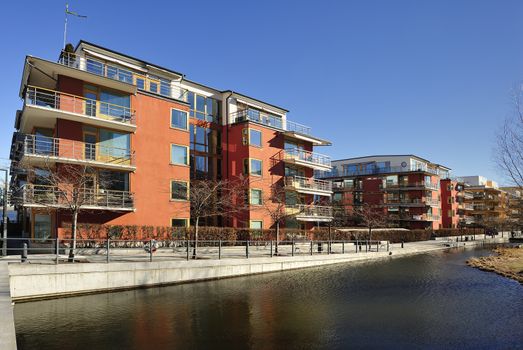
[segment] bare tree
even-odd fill
[[[296,207],[289,207],[286,203],[286,192],[281,182],[275,182],[270,184],[270,191],[262,196],[262,204],[258,209],[266,214],[271,218],[272,224],[275,228],[275,253],[278,254],[278,250],[281,224],[287,219],[294,218],[302,212],[304,211],[304,207],[300,206]]]
[[[46,160],[44,164],[38,167],[23,162],[19,163],[18,168],[23,170],[28,176],[32,177],[32,183],[25,184],[19,188],[13,190],[14,200],[23,201],[29,201],[34,204],[51,209],[63,210],[71,214],[71,230],[72,242],[69,252],[69,261],[74,262],[77,240],[77,230],[78,216],[81,212],[86,211],[98,206],[104,206],[104,209],[111,210],[111,204],[124,205],[129,204],[131,197],[125,198],[126,194],[120,193],[116,195],[110,191],[95,191],[94,184],[95,168],[84,164],[53,164]],[[98,186],[107,187],[110,181],[98,175]]]
[[[182,209],[185,213],[189,209],[191,219],[194,223],[195,232],[193,252],[193,259],[197,259],[197,250],[200,221],[205,218],[216,217],[221,216],[226,217],[241,213],[246,209],[245,193],[248,187],[248,180],[243,178],[239,178],[232,180],[196,180],[192,181],[189,189],[189,201],[186,205],[182,205]]]
[[[372,237],[372,231],[374,228],[378,228],[386,226],[388,222],[386,214],[381,211],[381,207],[374,207],[366,203],[356,208],[354,213],[356,217],[360,220],[362,225],[368,229],[368,234],[367,239],[370,241]]]
[[[497,136],[497,145],[494,154],[495,161],[505,176],[509,178],[511,182],[519,188],[523,188],[523,108],[522,104],[523,98],[523,93],[521,87],[513,96],[514,111],[512,116],[506,118],[502,127]]]

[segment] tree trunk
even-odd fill
[[[195,220],[195,237],[193,251],[193,257],[191,258],[196,259],[197,257],[197,246],[198,238],[199,222],[199,218],[198,216]]]
[[[275,255],[278,255],[278,251],[279,237],[280,225],[279,221],[277,221],[276,226],[276,240],[275,251]]]
[[[75,254],[77,237],[77,221],[78,211],[74,210],[72,214],[72,240],[73,238],[72,244],[70,249],[68,261],[70,262],[74,262],[74,258]]]

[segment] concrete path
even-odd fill
[[[10,292],[9,283],[9,277],[8,264],[4,262],[0,262],[0,334],[0,349],[5,350],[17,350],[15,331],[13,309]]]

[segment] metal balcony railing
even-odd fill
[[[390,184],[392,183],[385,184],[384,188],[387,189],[402,189],[406,190],[413,189],[424,189],[437,190],[441,187],[437,184],[429,182],[413,182],[411,183],[400,183]]]
[[[245,121],[250,121],[254,122],[286,131],[296,132],[297,133],[307,135],[311,135],[311,127],[288,120],[283,121],[283,119],[279,116],[274,115],[261,111],[253,109],[244,109],[231,114],[232,119],[232,123],[235,123]]]
[[[71,200],[72,196],[71,192],[62,190],[57,186],[26,184],[19,189],[15,190],[12,197],[14,203],[21,205],[32,206],[67,207],[74,203],[80,205],[80,208],[95,209],[134,209],[134,204],[133,197],[131,192],[125,191],[110,190],[100,189],[96,190],[92,189],[83,189],[79,192],[78,199],[74,202]]]
[[[316,217],[321,218],[332,218],[333,214],[333,208],[329,206],[322,206],[312,205],[297,204],[295,205],[290,205],[286,206],[287,209],[295,213],[297,217],[303,217],[312,218]]]
[[[388,205],[405,206],[438,206],[440,205],[440,201],[436,199],[428,198],[417,198],[407,199],[391,198],[393,199],[388,199],[383,203]]]
[[[140,90],[148,91],[180,100],[186,101],[188,90],[176,85],[169,80],[147,75],[140,74],[113,64],[106,63],[88,56],[86,57],[73,53],[62,51],[58,63],[70,67],[115,80],[124,82],[135,86]]]
[[[291,149],[286,149],[279,152],[279,156],[280,160],[287,161],[297,161],[308,164],[312,165],[316,165],[324,167],[331,167],[331,161],[330,157],[325,155],[296,148],[289,148]]]
[[[363,168],[349,168],[339,169],[325,173],[323,177],[327,178],[330,177],[355,176],[373,175],[382,174],[389,174],[409,172],[424,172],[429,173],[435,175],[441,175],[438,169],[430,168],[418,168],[409,166],[405,167],[376,167],[371,166]]]
[[[44,157],[54,157],[60,159],[102,163],[104,164],[120,166],[134,166],[134,154],[128,149],[105,146],[101,144],[88,143],[66,139],[55,138],[36,135],[21,135],[23,145],[22,149],[23,155],[28,155]]]
[[[317,179],[298,176],[289,176],[285,177],[285,187],[292,187],[298,189],[308,190],[313,191],[332,192],[332,183],[329,181],[321,180],[317,180]]]
[[[25,97],[25,104],[42,107],[80,114],[87,116],[135,125],[134,112],[128,107],[86,98],[48,89],[28,86]]]

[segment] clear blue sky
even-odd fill
[[[87,20],[70,18],[69,40],[75,44],[81,38],[184,73],[188,78],[217,88],[232,89],[290,109],[289,119],[312,126],[315,134],[333,141],[333,147],[317,149],[335,159],[373,154],[396,154],[413,153],[452,168],[454,175],[481,174],[502,181],[491,162],[496,129],[511,110],[511,90],[523,77],[523,4],[520,0],[328,1],[118,1],[70,1],[70,9],[88,16]],[[5,164],[9,150],[15,112],[21,105],[18,94],[24,55],[29,54],[55,60],[62,46],[64,1],[33,1],[4,1],[0,15],[2,53],[0,66],[4,82],[1,86],[0,164]]]

